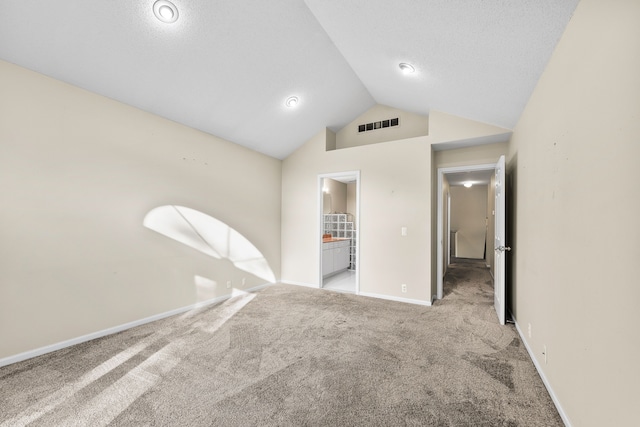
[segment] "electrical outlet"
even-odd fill
[[[227,281],[226,288],[229,289],[231,288],[232,284],[232,282],[231,281]]]
[[[547,353],[547,349],[546,345],[547,344],[543,345],[543,351],[544,359],[544,363],[547,364],[547,357],[548,357]]]
[[[404,293],[408,292],[407,291],[407,286],[406,284],[402,284],[401,287],[401,291]]]
[[[531,325],[529,322],[528,327],[528,338],[531,338],[532,335],[531,330]]]
[[[401,227],[401,236],[407,236],[407,227]]]

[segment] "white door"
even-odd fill
[[[501,325],[504,325],[506,320],[505,281],[505,263],[506,251],[512,250],[505,243],[505,157],[501,156],[496,166],[495,173],[495,230],[494,249],[495,253],[494,304]]]

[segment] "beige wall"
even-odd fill
[[[429,266],[425,263],[429,258],[428,246],[430,237],[429,222],[429,194],[430,182],[429,169],[423,166],[429,159],[430,147],[423,138],[415,138],[390,144],[375,144],[348,150],[325,151],[325,130],[283,161],[283,204],[282,208],[283,280],[318,286],[318,268],[319,254],[316,181],[319,174],[360,170],[361,174],[360,187],[360,221],[359,226],[361,291],[426,301],[430,300]],[[402,237],[400,231],[403,226],[408,227],[408,236]],[[407,284],[408,292],[403,294],[399,291],[403,282]]]
[[[280,277],[281,162],[222,140],[4,62],[0,62],[0,234],[0,359],[84,335],[230,293],[225,284],[229,280],[239,288],[244,277],[248,289],[266,281],[234,268],[228,260],[217,260],[143,227],[143,219],[150,210],[161,205],[175,204],[193,208],[219,219],[242,234],[262,252],[276,277]],[[196,287],[196,275],[209,280],[205,289]]]
[[[286,282],[318,286],[319,276],[319,261],[318,174],[360,171],[360,221],[358,225],[360,245],[360,288],[362,292],[396,298],[404,298],[420,302],[430,302],[435,291],[435,258],[430,255],[435,247],[435,209],[432,201],[433,189],[432,176],[435,172],[431,145],[445,140],[450,141],[452,134],[462,139],[502,134],[507,130],[432,111],[429,118],[430,125],[435,127],[438,137],[426,136],[331,151],[326,151],[327,139],[332,140],[330,131],[322,131],[282,162],[282,279]],[[407,227],[408,233],[406,237],[401,236],[401,227]],[[407,293],[400,292],[402,283],[407,284]]]
[[[330,191],[323,194],[323,213],[343,213],[347,212],[347,184],[328,178],[323,178],[323,189],[326,188]]]
[[[451,186],[449,190],[451,195],[451,229],[457,231],[456,238],[456,256],[461,258],[484,259],[484,254],[486,233],[487,193],[488,193],[487,186],[476,185],[470,188],[458,186]]]
[[[429,124],[428,117],[399,110],[383,105],[376,105],[360,116],[335,134],[335,147],[339,149],[404,139],[427,135]],[[394,118],[399,118],[399,126],[384,128],[363,132],[358,132],[358,125]],[[328,142],[327,147],[332,147],[331,142]],[[334,141],[331,137],[328,141]]]
[[[463,166],[469,166],[487,164],[495,164],[501,155],[507,155],[509,148],[508,142],[500,142],[491,144],[481,145],[456,149],[452,149],[435,152],[436,167],[441,168]]]
[[[515,129],[509,159],[517,196],[514,251],[515,285],[513,292],[513,313],[543,373],[573,426],[629,426],[638,424],[637,404],[640,379],[640,339],[638,335],[640,290],[640,227],[638,223],[640,208],[640,169],[637,164],[640,154],[640,2],[633,0],[581,0]],[[547,363],[542,353],[546,344]],[[531,337],[526,332],[530,323]]]

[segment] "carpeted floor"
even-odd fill
[[[274,285],[254,294],[243,294],[216,306],[173,317],[16,364],[0,368],[0,426],[333,426],[559,426],[563,425],[513,326],[499,326],[492,304],[493,295],[490,276],[481,263],[463,262],[452,265],[445,281],[445,298],[428,307],[285,285]]]

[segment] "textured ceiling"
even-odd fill
[[[513,128],[572,13],[578,0],[289,0],[267,1],[173,0],[180,13],[178,22],[168,25],[157,20],[152,13],[153,0],[67,0],[60,2],[33,0],[1,0],[0,5],[0,58],[27,68],[223,138],[277,158],[284,158],[326,126],[336,131],[377,103],[421,114],[433,109],[508,128]],[[398,62],[411,62],[417,71],[406,77],[399,72]],[[301,101],[296,109],[285,108],[284,101],[289,95],[297,95]]]

